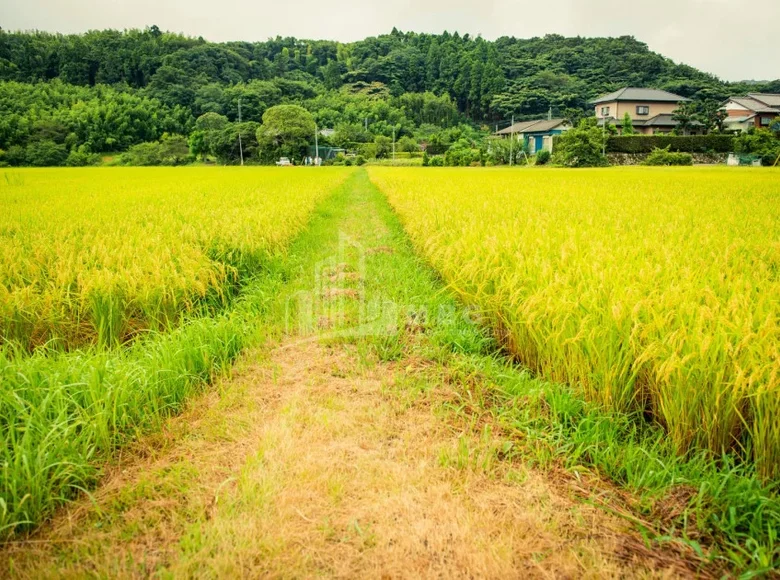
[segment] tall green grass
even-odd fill
[[[112,452],[142,432],[158,428],[162,421],[181,410],[186,400],[203,389],[214,376],[225,371],[243,348],[260,340],[263,330],[256,322],[284,279],[282,270],[276,265],[248,284],[231,309],[213,317],[191,319],[168,333],[150,333],[127,348],[81,350],[65,353],[40,349],[33,354],[9,347],[0,349],[0,495],[0,537],[8,537],[35,527],[61,503],[92,487]]]

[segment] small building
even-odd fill
[[[616,126],[621,132],[624,118],[627,112],[631,119],[634,130],[638,133],[647,135],[660,134],[669,134],[680,124],[672,118],[674,112],[683,103],[691,100],[664,90],[630,87],[626,87],[612,93],[603,95],[589,103],[594,106],[599,126],[603,126],[605,122]],[[693,123],[694,127],[701,124]]]
[[[571,128],[569,121],[565,119],[545,119],[541,120],[523,121],[496,132],[495,135],[502,138],[510,138],[514,135],[515,139],[522,140],[530,153],[534,154],[542,150],[546,150],[552,152],[553,137],[562,133]]]
[[[724,122],[724,127],[728,130],[745,132],[750,128],[768,128],[780,114],[780,94],[754,93],[749,93],[743,97],[731,97],[720,109],[728,114]]]

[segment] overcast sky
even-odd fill
[[[217,41],[238,40],[263,40],[277,35],[301,38],[350,41],[389,32],[394,26],[404,31],[431,32],[456,31],[493,39],[504,35],[524,38],[552,33],[587,36],[610,36],[633,35],[655,51],[728,80],[780,78],[780,0],[520,0],[290,0],[284,1],[248,0],[0,0],[0,26],[7,30],[33,29],[69,33],[108,28],[140,28],[154,24],[164,29]]]

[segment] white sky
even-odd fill
[[[390,32],[394,25],[402,31],[430,32],[456,31],[493,39],[503,35],[524,38],[552,33],[587,36],[611,36],[632,35],[659,53],[729,80],[780,78],[780,0],[504,0],[290,0],[286,2],[256,0],[0,0],[0,26],[7,30],[40,30],[69,33],[108,28],[142,28],[156,23],[160,28],[217,41],[238,40],[257,41],[280,35],[300,38],[351,41]]]

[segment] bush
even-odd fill
[[[384,158],[391,154],[392,150],[392,139],[388,137],[381,135],[377,135],[374,140],[375,152],[375,158]]]
[[[654,166],[688,166],[693,165],[693,158],[690,153],[678,152],[670,152],[669,146],[663,149],[657,148],[653,150],[643,163],[643,165]]]
[[[447,166],[469,166],[473,163],[480,164],[481,158],[481,152],[477,149],[472,149],[469,141],[465,139],[461,139],[454,144],[446,153],[444,159]]]
[[[427,150],[423,152],[423,155],[422,166],[426,167],[429,166],[430,162],[430,158],[428,154]]]
[[[780,133],[764,129],[759,129],[741,135],[734,140],[735,152],[742,154],[754,155],[761,158],[762,165],[767,166],[772,166],[780,155]]]
[[[179,135],[170,135],[164,134],[161,141],[161,165],[174,166],[186,164],[194,160],[194,155],[191,155],[187,139]]]
[[[120,157],[120,163],[123,165],[138,166],[156,166],[162,164],[162,145],[158,142],[147,142],[132,146],[124,153]]]
[[[547,150],[540,150],[536,155],[535,165],[545,165],[549,162],[551,157],[551,153]]]
[[[684,136],[662,135],[626,135],[622,136],[612,136],[607,139],[607,153],[621,153],[636,154],[649,153],[657,149],[663,149],[668,147],[670,151],[677,152],[700,153],[728,153],[734,151],[734,137],[730,135],[702,135]]]
[[[132,166],[158,166],[162,165],[173,166],[185,164],[192,159],[187,139],[179,135],[172,136],[164,135],[161,142],[151,142],[141,143],[133,146],[120,156],[120,164]]]
[[[582,120],[578,126],[562,134],[555,145],[553,160],[558,164],[567,167],[596,167],[608,165],[607,158],[603,155],[604,137],[603,130],[597,126],[595,118],[587,118]]]
[[[367,159],[375,159],[377,156],[377,146],[373,143],[365,143],[359,147],[359,152],[361,156]]]
[[[26,158],[25,149],[18,145],[10,146],[3,156],[3,160],[7,165],[12,166],[20,166],[25,164]]]
[[[420,151],[420,147],[414,139],[408,136],[403,136],[397,143],[397,147],[399,151],[411,153],[416,153]]]
[[[68,156],[67,148],[63,145],[57,144],[52,141],[44,140],[29,144],[25,149],[24,164],[37,167],[54,166],[60,166],[64,164]]]
[[[491,138],[488,143],[488,150],[489,148],[488,159],[495,165],[500,165],[509,164],[512,153],[517,158],[522,148],[522,142],[515,142],[514,145],[510,139],[505,139]]]
[[[443,167],[444,165],[444,158],[440,156],[435,156],[430,158],[429,166],[434,167]]]
[[[71,167],[79,167],[97,165],[101,163],[101,159],[100,155],[78,150],[72,150],[65,161],[65,165]]]
[[[358,155],[355,159],[355,165],[360,166],[361,166],[365,165],[366,161],[366,160],[362,155]]]

